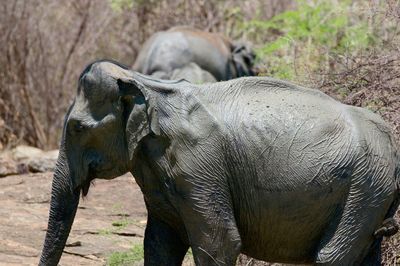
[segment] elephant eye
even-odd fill
[[[86,128],[81,122],[76,120],[72,120],[71,122],[70,120],[70,127],[69,127],[71,131],[72,132],[76,133],[80,133],[84,131]]]
[[[74,127],[75,132],[81,132],[86,128],[79,122],[77,122]]]

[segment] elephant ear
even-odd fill
[[[242,43],[234,43],[232,46],[232,57],[233,61],[236,71],[236,76],[238,77],[247,76],[251,76],[255,75],[254,70],[253,72],[253,67],[255,59],[255,54],[252,49],[248,46]]]
[[[155,96],[151,94],[151,91],[142,84],[131,77],[124,77],[117,80],[120,93],[124,100],[125,101],[126,133],[129,155],[130,159],[132,159],[135,151],[141,139],[151,133],[156,135],[160,135],[160,131],[157,111],[155,107]]]

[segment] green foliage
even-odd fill
[[[193,253],[191,248],[189,248],[186,254],[186,257],[191,258],[193,258]]]
[[[127,9],[131,9],[135,7],[149,6],[153,5],[159,1],[160,0],[109,0],[110,5],[113,11],[118,12],[122,12],[122,11]]]
[[[117,12],[120,12],[125,9],[129,9],[133,7],[134,0],[109,0],[110,5],[113,10]]]
[[[246,30],[255,34],[261,34],[274,37],[266,40],[266,44],[260,47],[257,51],[257,56],[260,61],[264,61],[267,65],[267,74],[286,79],[295,79],[295,76],[304,74],[304,70],[313,71],[322,65],[329,65],[329,56],[338,53],[350,52],[359,49],[365,49],[375,41],[372,33],[368,27],[367,20],[363,20],[357,17],[352,13],[351,2],[348,0],[340,1],[336,4],[331,1],[319,0],[297,0],[297,9],[284,12],[277,15],[268,21],[255,19],[247,23]],[[300,69],[299,65],[305,68],[306,69]]]
[[[112,234],[112,230],[108,229],[100,229],[98,232],[99,235],[104,236],[108,236]]]
[[[123,228],[127,227],[130,223],[127,219],[122,219],[124,220],[120,220],[112,222],[112,226],[114,226],[122,229]]]
[[[143,245],[141,244],[135,244],[129,251],[123,252],[115,252],[111,253],[107,260],[107,265],[112,266],[116,266],[131,265],[135,262],[140,261],[144,259],[144,252]],[[193,260],[193,256],[191,248],[189,248],[185,257],[185,260]]]
[[[123,219],[115,221],[112,222],[112,226],[117,227],[119,231],[120,230],[126,228],[127,226],[133,223],[133,222],[129,220],[126,218]]]
[[[111,266],[115,266],[130,265],[135,262],[140,261],[144,259],[144,252],[143,245],[141,244],[135,244],[129,251],[125,252],[115,252],[110,255],[107,260],[107,265]]]
[[[129,225],[131,224],[135,224],[135,221],[129,219],[125,217],[124,218],[112,222],[112,228],[109,228],[101,229],[98,231],[99,235],[106,236],[108,236],[114,233],[118,233],[120,231],[124,229]]]

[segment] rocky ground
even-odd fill
[[[146,221],[146,211],[141,193],[132,176],[126,175],[110,181],[96,181],[87,198],[81,200],[74,224],[63,255],[59,265],[106,265],[106,259],[112,252],[129,250],[136,244],[141,244],[143,240],[144,229]],[[33,174],[7,176],[0,179],[0,231],[0,265],[37,265],[47,226],[52,173],[39,173]]]

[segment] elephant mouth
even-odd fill
[[[89,165],[88,173],[86,177],[83,181],[81,185],[81,188],[83,197],[84,197],[88,194],[89,188],[91,184],[94,179],[98,178],[97,173],[97,172],[94,168]]]
[[[107,179],[112,178],[116,170],[114,167],[109,167],[95,168],[89,167],[88,178],[87,177],[88,182],[90,182],[94,179]]]
[[[83,197],[87,196],[91,182],[94,179],[87,179],[81,186],[82,193]]]
[[[89,165],[88,172],[86,180],[89,180],[89,182],[94,179],[97,178],[97,171],[95,167],[90,164]]]
[[[113,167],[104,167],[98,168],[100,167],[94,167],[94,165],[89,164],[88,171],[88,173],[86,177],[82,183],[80,187],[83,197],[84,197],[88,194],[89,188],[91,184],[94,179],[111,179],[123,174],[120,170],[120,169]]]

